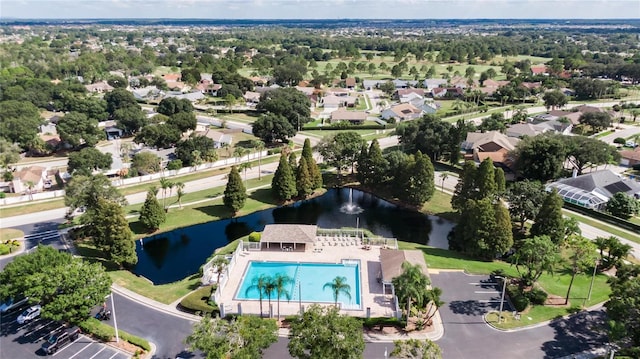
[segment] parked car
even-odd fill
[[[80,333],[80,329],[77,327],[70,327],[72,328],[64,329],[49,336],[46,341],[42,345],[42,350],[48,355],[53,354],[65,345],[75,340],[79,337]]]
[[[32,320],[40,316],[41,312],[41,306],[39,305],[34,305],[25,310],[23,313],[18,316],[17,321],[18,324],[23,324]]]
[[[0,313],[5,313],[21,307],[26,304],[27,304],[28,300],[28,297],[21,296],[16,298],[11,298],[0,304]]]

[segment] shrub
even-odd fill
[[[0,199],[4,199],[6,197],[6,193],[4,192],[0,192]]]
[[[169,162],[168,162],[167,166],[167,170],[178,170],[182,168],[183,167],[182,160],[178,159],[177,159]]]
[[[260,242],[261,236],[261,232],[254,232],[250,233],[248,238],[249,240],[249,242]]]
[[[93,318],[88,318],[88,319],[78,324],[84,333],[90,334],[100,340],[105,341],[109,341],[115,336],[115,332],[114,328],[101,322],[97,319]]]
[[[539,288],[533,288],[532,290],[526,293],[526,296],[531,303],[535,305],[544,305],[545,302],[548,296],[548,294],[543,290]]]
[[[405,322],[401,320],[395,318],[381,317],[373,317],[369,318],[363,319],[363,327],[368,328],[366,329],[371,329],[375,327],[381,327],[390,326],[405,327]]]
[[[10,246],[5,244],[0,244],[0,255],[4,255],[9,254],[11,250],[10,251]]]
[[[627,141],[623,138],[619,137],[613,140],[613,143],[620,144],[624,145],[626,142]]]
[[[521,312],[525,310],[529,306],[530,302],[528,298],[524,295],[521,289],[517,286],[513,285],[509,285],[507,288],[507,293],[511,301],[514,306],[516,311]]]
[[[120,338],[147,351],[151,351],[151,345],[146,339],[118,330]]]
[[[191,293],[181,300],[180,305],[185,310],[195,313],[210,313],[218,311],[218,307],[214,304],[213,305],[209,304],[210,296],[212,292],[212,286],[204,286]]]

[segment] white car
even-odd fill
[[[40,316],[41,312],[41,306],[39,305],[34,305],[25,310],[19,317],[18,315],[17,322],[19,324],[23,324],[32,320]]]

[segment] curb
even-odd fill
[[[113,292],[123,296],[131,300],[158,311],[161,311],[167,314],[194,322],[199,322],[201,319],[201,317],[187,313],[182,312],[176,309],[171,308],[170,306],[145,297],[139,294],[133,292],[116,284],[112,284],[111,288]]]

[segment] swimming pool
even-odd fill
[[[331,283],[336,276],[345,277],[350,288],[351,300],[343,294],[339,295],[338,300],[342,308],[356,309],[361,308],[360,281],[360,262],[356,260],[346,260],[339,264],[318,263],[276,262],[266,262],[250,261],[247,267],[243,278],[236,294],[235,300],[259,300],[259,292],[253,285],[253,280],[263,274],[273,277],[278,273],[293,278],[287,289],[291,297],[291,301],[295,302],[334,303],[333,291],[329,288],[323,290],[324,283]],[[277,293],[272,293],[271,301],[277,300]],[[283,301],[289,301],[284,295],[279,299]],[[263,296],[263,301],[268,299]]]

